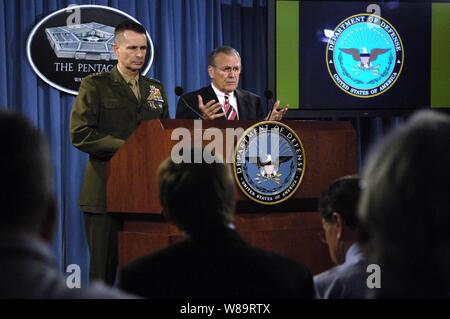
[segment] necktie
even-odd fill
[[[137,80],[131,80],[131,81],[127,83],[129,84],[132,90],[138,101],[140,100],[140,94],[138,82]]]
[[[225,95],[224,109],[225,115],[228,120],[235,120],[237,116],[237,113],[235,109],[230,105],[229,100],[229,95],[227,92]]]

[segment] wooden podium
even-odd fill
[[[303,181],[296,193],[288,200],[278,205],[264,205],[253,202],[238,190],[238,199],[235,222],[238,232],[249,242],[259,247],[279,253],[305,264],[315,274],[332,266],[326,245],[319,241],[318,233],[321,229],[321,221],[317,209],[317,200],[323,190],[335,179],[344,175],[356,173],[356,133],[349,122],[310,121],[282,121],[296,132],[302,142],[305,151],[306,167]],[[137,128],[109,162],[107,176],[107,212],[120,214],[124,222],[123,231],[119,233],[119,267],[135,258],[162,248],[181,239],[183,234],[172,224],[165,221],[158,197],[157,171],[161,162],[171,154],[172,147],[180,141],[170,139],[175,128],[183,128],[198,138],[209,128],[217,128],[225,133],[226,128],[247,128],[257,122],[253,121],[203,121],[201,130],[195,127],[193,120],[153,120],[144,122]],[[204,140],[203,145],[211,142]]]

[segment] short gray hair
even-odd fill
[[[233,48],[229,46],[220,46],[212,51],[209,55],[208,58],[208,65],[211,66],[215,66],[215,59],[218,54],[222,53],[228,55],[232,55],[234,54],[241,60],[239,52]]]

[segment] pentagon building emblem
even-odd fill
[[[70,58],[86,60],[117,60],[113,49],[114,39],[114,27],[108,26],[98,23],[92,22],[92,23],[63,26],[48,28],[45,29],[46,34],[52,48],[58,58]]]
[[[117,9],[105,6],[95,5],[69,5],[68,7],[54,12],[46,16],[33,28],[27,40],[27,58],[34,72],[45,82],[58,90],[75,95],[78,94],[79,87],[83,78],[93,73],[110,72],[117,62],[113,47],[115,27],[120,23],[127,20],[138,22],[135,18]],[[150,68],[153,61],[154,50],[152,40],[146,31],[148,51],[141,72],[145,75]]]
[[[403,45],[400,36],[394,27],[382,17],[371,14],[357,14],[342,21],[335,29],[327,44],[326,51],[326,61],[329,73],[336,85],[347,94],[362,98],[370,98],[382,94],[391,88],[399,77],[403,66],[404,56]]]
[[[265,121],[256,124],[247,129],[239,140],[235,148],[234,163],[234,174],[237,183],[244,194],[251,199],[256,202],[267,205],[272,205],[280,203],[286,200],[296,192],[300,185],[304,175],[306,162],[304,149],[301,140],[291,128],[281,123],[273,121]]]

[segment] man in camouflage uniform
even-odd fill
[[[121,228],[121,222],[110,214],[106,214],[106,165],[108,161],[143,120],[163,118],[168,118],[168,109],[167,100],[163,87],[159,81],[145,77],[139,73],[145,62],[148,47],[145,29],[135,22],[126,21],[116,26],[114,50],[119,63],[109,72],[93,74],[88,76],[82,81],[79,92],[71,113],[70,131],[72,144],[80,150],[89,154],[89,160],[85,173],[80,199],[80,205],[84,214],[87,238],[90,251],[90,280],[99,279],[109,283],[114,282],[117,265],[117,233]]]

